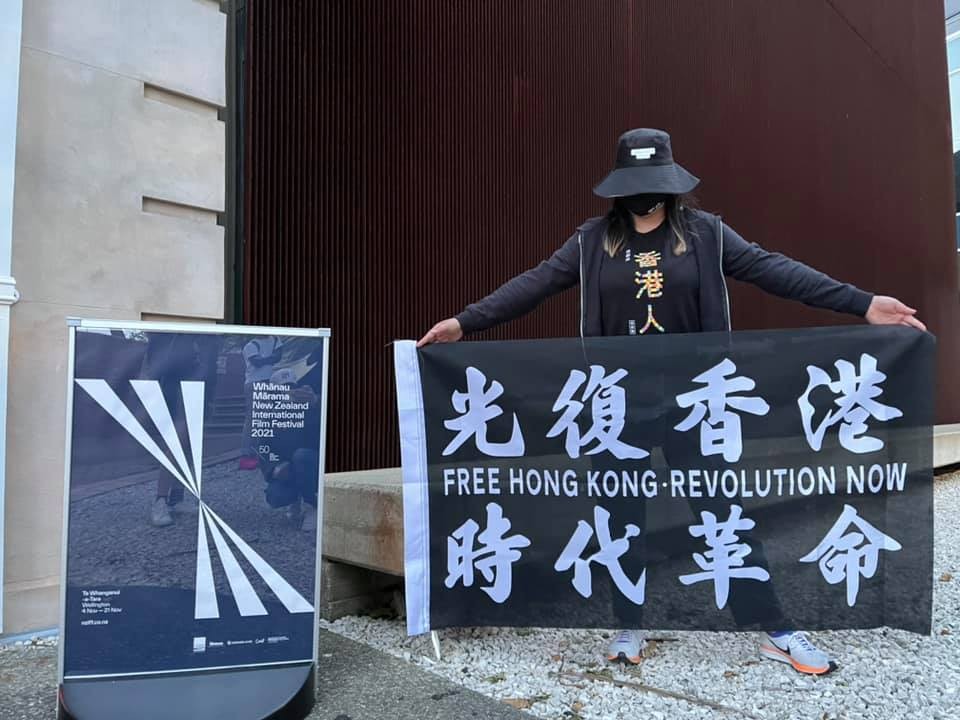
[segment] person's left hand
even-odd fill
[[[916,328],[922,331],[926,331],[926,327],[915,315],[917,311],[892,297],[878,295],[874,296],[865,316],[868,323],[879,325],[901,324]]]

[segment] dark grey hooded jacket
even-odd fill
[[[751,283],[770,293],[815,307],[864,316],[874,296],[849,284],[842,283],[804,264],[746,241],[715,215],[700,211],[685,210],[686,242],[694,247],[699,269],[700,287],[699,291],[700,323],[702,331],[731,330],[726,276]],[[464,333],[480,331],[524,315],[550,296],[575,285],[580,284],[580,336],[602,336],[599,278],[607,220],[601,217],[588,220],[546,261],[507,282],[488,296],[464,309],[457,317]]]

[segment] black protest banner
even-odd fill
[[[454,344],[417,349],[411,342],[396,343],[395,354],[404,482],[408,630],[412,634],[449,626],[642,627],[665,629],[834,629],[888,626],[929,633],[932,590],[932,442],[934,337],[905,328],[863,326],[786,331]]]

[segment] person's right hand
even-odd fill
[[[435,324],[417,343],[417,348],[433,343],[449,343],[458,341],[464,336],[459,321],[455,318],[449,318]]]

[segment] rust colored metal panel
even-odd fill
[[[941,342],[939,421],[960,421],[960,385],[950,382],[951,368],[960,358],[957,267],[943,19],[937,3],[904,3],[897,0],[523,0],[249,0],[246,56],[244,318],[246,322],[333,327],[329,469],[343,470],[395,465],[398,459],[389,341],[412,337],[549,255],[583,219],[606,211],[590,190],[609,168],[618,133],[639,125],[670,130],[678,159],[703,179],[700,200],[750,239],[867,289],[898,296],[918,308]],[[738,328],[793,327],[855,321],[764,295],[753,287],[732,288],[734,323]],[[528,317],[482,335],[487,338],[563,336],[576,333],[576,293],[551,298]]]

